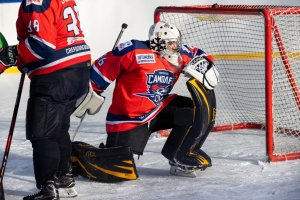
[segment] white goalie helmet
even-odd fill
[[[172,64],[176,66],[180,66],[182,62],[182,59],[180,55],[179,51],[181,47],[181,34],[179,30],[173,25],[166,22],[159,21],[161,22],[156,23],[151,26],[149,30],[149,34],[150,48],[154,51],[158,53]]]

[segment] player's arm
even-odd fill
[[[128,42],[121,44],[115,49],[105,54],[96,60],[93,64],[90,73],[91,78],[91,83],[93,88],[97,93],[101,93],[119,76],[122,71],[127,70],[131,67],[135,56],[134,57],[133,45],[130,40]],[[118,48],[123,45],[123,47],[125,43],[128,46],[124,48]]]
[[[133,45],[131,41],[121,44],[114,50],[107,53],[96,60],[93,64],[90,71],[90,79],[91,85],[89,91],[86,95],[73,113],[72,114],[80,118],[84,115],[85,111],[89,114],[96,114],[100,110],[103,103],[105,99],[101,94],[119,75],[123,71],[128,69],[128,65],[130,68],[134,55],[133,50]]]
[[[94,62],[91,68],[90,75],[91,82],[90,87],[88,93],[81,98],[77,100],[76,109],[73,113],[74,116],[81,118],[86,112],[91,115],[96,114],[101,108],[106,98],[101,95],[101,94],[116,78],[118,75],[121,67],[120,62],[120,58],[112,54],[112,52],[108,52],[108,53],[104,55],[98,59]]]
[[[18,19],[16,25],[17,25],[18,37],[19,41],[18,50],[21,61],[26,64],[47,58],[55,52],[56,46],[57,33],[55,25],[55,19],[54,12],[60,12],[60,8],[58,4],[50,3],[53,1],[44,1],[43,6],[32,4],[26,4],[26,1],[22,1],[21,7],[20,7]]]

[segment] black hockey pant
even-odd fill
[[[53,176],[56,171],[60,171],[64,172],[68,171],[70,162],[72,148],[70,138],[68,131],[70,124],[70,116],[74,110],[76,101],[82,95],[87,92],[89,81],[89,62],[84,62],[49,74],[37,76],[32,78],[30,86],[30,97],[28,101],[26,117],[26,137],[31,141],[33,150],[33,161],[36,184],[39,189],[45,182],[47,180],[53,179]]]
[[[147,123],[139,126],[133,129],[128,131],[116,132],[109,132],[107,138],[106,145],[107,147],[118,146],[130,146],[134,154],[142,155],[145,147],[150,136],[154,132],[161,130],[169,129],[175,127],[176,121],[185,120],[179,123],[186,123],[191,124],[193,117],[193,103],[191,99],[187,97],[181,96],[177,96],[153,119],[151,120],[150,125]],[[181,115],[184,114],[184,116]]]
[[[172,129],[171,133],[166,142],[162,150],[162,154],[171,161],[176,156],[177,151],[182,151],[187,152],[196,148],[200,148],[206,139],[214,124],[216,111],[216,105],[214,92],[206,89],[194,79],[192,79],[187,82],[187,86],[193,99],[187,97],[179,96],[175,98],[149,123],[141,125],[129,131],[108,133],[106,144],[107,147],[116,146],[130,146],[134,154],[142,155],[151,133],[161,130]]]

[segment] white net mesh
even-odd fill
[[[273,104],[274,126],[273,124],[274,134],[274,153],[279,154],[293,152],[300,152],[300,137],[299,133],[300,127],[300,110],[297,90],[300,85],[300,45],[300,14],[284,14],[290,12],[291,8],[281,14],[273,16],[275,20],[275,27],[273,30],[273,35],[276,35],[276,30],[280,34],[278,38],[274,37],[272,42],[273,50]],[[281,40],[283,44],[279,47],[276,41]]]
[[[199,11],[191,13],[161,12],[160,19],[174,24],[182,32],[184,44],[200,48],[213,56],[220,73],[220,82],[215,90],[217,99],[217,107],[216,126],[232,125],[237,124],[257,124],[266,125],[265,58],[265,25],[264,16],[258,12],[254,15],[239,13],[229,15],[225,14],[204,13]],[[274,16],[275,24],[278,28],[287,56],[283,57],[287,60],[284,61],[281,53],[282,48],[278,48],[275,38],[273,38],[273,89],[272,93],[273,99],[273,120],[274,154],[283,154],[296,152],[300,152],[300,111],[295,99],[297,95],[296,89],[291,87],[297,87],[300,79],[300,14],[295,14],[291,15],[278,15]],[[182,76],[172,92],[189,96],[188,92],[185,85],[186,78]],[[286,70],[287,62],[291,71]],[[291,85],[291,77],[295,79]]]

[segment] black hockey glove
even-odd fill
[[[17,64],[18,54],[17,45],[12,45],[14,46],[9,46],[5,48],[0,48],[0,74],[6,70],[8,68]]]

